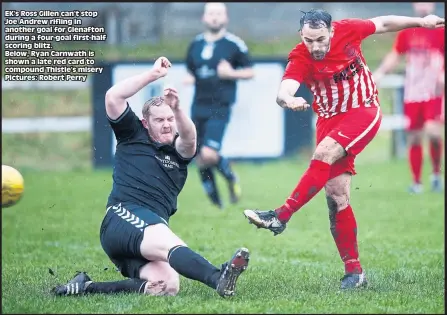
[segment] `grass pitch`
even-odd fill
[[[235,166],[242,180],[244,196],[239,205],[228,207],[222,212],[214,208],[204,198],[196,170],[192,167],[189,179],[179,199],[179,211],[171,220],[171,227],[192,248],[214,263],[219,264],[230,258],[236,248],[243,246],[248,247],[252,254],[249,269],[241,276],[234,299],[224,300],[209,288],[197,282],[181,278],[181,291],[177,297],[155,297],[134,295],[95,296],[56,298],[48,293],[55,284],[66,282],[78,270],[87,271],[96,282],[123,279],[103,252],[99,242],[99,227],[105,211],[105,202],[111,186],[111,171],[44,172],[23,171],[26,185],[23,200],[16,206],[2,210],[2,308],[5,313],[277,313],[444,313],[444,198],[442,194],[426,193],[416,196],[408,195],[405,190],[409,182],[409,175],[405,161],[367,163],[359,158],[358,175],[353,179],[352,202],[358,224],[360,257],[370,282],[369,288],[354,292],[339,292],[339,280],[343,274],[343,267],[329,230],[328,213],[322,192],[294,216],[284,233],[275,237],[267,230],[258,230],[248,224],[241,211],[246,207],[257,207],[265,209],[281,204],[292,189],[307,165],[307,161],[295,162],[286,161],[261,164],[239,164]],[[219,181],[222,192],[226,197],[225,184]],[[427,163],[425,169],[427,178],[429,168]]]

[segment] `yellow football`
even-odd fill
[[[23,194],[24,190],[24,180],[20,172],[14,168],[6,165],[2,165],[2,208],[10,207],[17,203],[21,198]]]

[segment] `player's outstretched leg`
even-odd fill
[[[126,293],[144,293],[146,288],[147,281],[142,279],[128,279],[119,281],[103,282],[93,282],[89,276],[84,272],[77,272],[73,279],[72,279],[66,284],[57,286],[53,289],[53,293],[58,296],[80,295],[98,293],[108,294],[125,292]]]
[[[80,272],[78,271],[75,275],[67,284],[63,285],[56,286],[52,291],[55,295],[61,296],[66,295],[81,295],[85,293],[85,290],[89,282],[91,282],[91,278],[84,272]]]
[[[253,224],[259,228],[263,228],[268,229],[273,232],[275,236],[282,233],[286,227],[286,222],[282,222],[278,217],[277,212],[273,210],[262,211],[258,210],[247,209],[243,211],[245,216],[249,221],[249,223]]]
[[[236,284],[237,280],[241,273],[245,271],[248,266],[249,260],[249,253],[248,249],[244,248],[239,248],[229,261],[222,265],[220,276],[216,286],[216,290],[220,296],[225,297],[233,296],[235,294]]]
[[[230,260],[223,264],[220,269],[213,266],[201,256],[193,252],[188,248],[184,246],[179,246],[174,248],[170,253],[169,262],[172,268],[184,276],[194,280],[198,280],[216,290],[219,295],[224,298],[233,296],[235,293],[237,280],[241,274],[245,271],[248,266],[249,260],[249,251],[245,248],[241,248],[237,250]],[[170,294],[170,290],[166,288],[166,281],[150,282],[143,279],[128,279],[119,281],[107,282],[93,282],[91,278],[84,272],[79,272],[66,284],[57,286],[51,291],[58,296],[74,296],[99,293],[105,294],[122,293],[148,293],[152,295],[176,295],[178,290]],[[194,263],[188,262],[189,258],[197,259]],[[173,252],[177,249],[177,253]]]
[[[254,224],[259,228],[269,229],[276,235],[281,233],[286,229],[286,224],[292,216],[297,211],[314,197],[324,186],[328,180],[330,175],[331,165],[346,154],[345,151],[341,145],[329,137],[326,137],[319,143],[308,168],[301,178],[298,184],[284,204],[280,207],[273,210],[264,211],[248,209],[243,212],[249,221]]]
[[[219,295],[223,297],[229,297],[235,295],[236,283],[241,273],[248,267],[249,259],[249,251],[245,248],[238,249],[231,259],[225,263],[219,268],[215,267],[203,257],[196,253],[186,246],[179,245],[172,248],[169,252],[168,257],[168,261],[172,268],[185,277],[194,280],[199,281],[216,290]]]
[[[228,261],[219,268],[215,266],[202,256],[190,248],[164,224],[157,224],[149,226],[144,229],[144,236],[140,247],[142,256],[149,261],[165,261],[179,274],[189,279],[198,281],[216,290],[219,295],[226,297],[234,295],[236,283],[241,273],[247,268],[249,261],[249,251],[245,248],[240,248],[236,252]]]
[[[227,158],[222,157],[224,156],[219,156],[219,161],[217,165],[217,168],[219,172],[223,175],[226,180],[228,184],[230,195],[230,201],[234,204],[238,202],[241,196],[241,188],[239,184],[238,178],[231,167],[230,163]]]

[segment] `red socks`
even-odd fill
[[[441,161],[442,153],[442,141],[439,139],[433,139],[435,140],[430,140],[430,154],[432,162],[433,170],[433,174],[438,175],[440,174]]]
[[[285,222],[289,221],[293,214],[313,198],[324,186],[329,178],[331,166],[330,164],[317,160],[311,160],[309,167],[302,177],[290,196],[286,201],[284,205],[275,210],[280,221]],[[331,224],[331,231],[341,258],[345,265],[345,273],[362,273],[362,269],[359,260],[357,240],[357,224],[350,204],[347,208],[336,213]],[[422,159],[422,150],[420,150],[420,162]]]
[[[409,160],[414,183],[420,184],[421,182],[421,173],[423,158],[422,146],[420,145],[411,145],[409,151]]]
[[[331,165],[327,163],[317,160],[311,160],[309,167],[302,177],[290,196],[286,201],[284,205],[275,210],[280,221],[284,223],[290,220],[293,214],[297,211],[315,196],[325,185],[329,178]]]
[[[423,152],[422,147],[419,143],[419,145],[414,145],[410,146],[409,153],[409,160],[414,183],[421,184],[421,177],[423,158]],[[431,158],[433,169],[433,174],[437,175],[440,174],[441,163],[442,153],[442,141],[438,139],[434,140],[430,140],[429,145],[429,150]]]
[[[345,274],[352,273],[359,274],[363,272],[359,261],[357,238],[357,226],[354,214],[350,205],[347,208],[336,213],[334,222],[331,222],[331,231],[341,258],[345,265]]]

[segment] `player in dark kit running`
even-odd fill
[[[221,147],[226,128],[230,120],[232,108],[236,98],[237,80],[244,79],[251,79],[254,75],[251,59],[246,45],[243,40],[227,31],[226,26],[228,22],[226,7],[224,3],[207,3],[204,10],[203,21],[207,29],[204,33],[199,35],[193,40],[188,49],[186,61],[190,81],[195,83],[195,92],[191,112],[191,116],[197,129],[198,141],[200,148],[196,161],[198,165],[202,185],[212,203],[220,208],[224,207],[217,186],[213,170],[217,169],[226,179],[229,189],[231,202],[236,203],[240,199],[241,191],[238,179],[230,165],[229,160],[220,154]]]
[[[333,22],[330,14],[322,10],[312,10],[304,14],[300,21],[302,43],[298,44],[289,55],[289,61],[278,92],[277,103],[284,108],[295,110],[304,110],[310,107],[303,98],[294,96],[300,85],[305,84],[314,94],[313,109],[318,115],[316,127],[317,146],[309,166],[290,196],[283,205],[274,210],[264,211],[246,209],[244,213],[251,223],[279,234],[283,232],[292,215],[305,205],[324,187],[329,209],[330,229],[345,267],[345,275],[341,281],[341,289],[353,288],[366,285],[366,279],[359,260],[357,244],[357,225],[350,203],[351,176],[356,174],[354,166],[355,157],[373,140],[380,126],[381,116],[377,89],[360,47],[362,40],[371,35],[397,31],[408,28],[417,27],[435,28],[444,26],[444,19],[431,15],[421,18],[398,16],[383,16],[365,20],[359,19],[349,19]]]
[[[238,277],[247,267],[250,253],[244,248],[239,249],[229,261],[218,268],[193,251],[169,229],[168,220],[177,211],[177,198],[185,183],[187,176],[187,166],[195,156],[197,147],[195,126],[179,106],[177,91],[171,88],[165,88],[163,97],[155,97],[146,102],[143,107],[143,120],[137,117],[126,101],[148,84],[166,75],[171,64],[166,58],[160,57],[155,63],[152,69],[118,83],[109,89],[105,98],[106,110],[109,121],[117,140],[113,177],[113,187],[107,203],[107,210],[100,229],[100,238],[103,249],[122,274],[129,279],[113,282],[93,282],[86,273],[78,273],[71,281],[54,289],[55,295],[79,295],[89,293],[102,293],[135,292],[153,295],[176,295],[179,290],[179,275],[201,282],[216,290],[221,297],[233,296]]]

